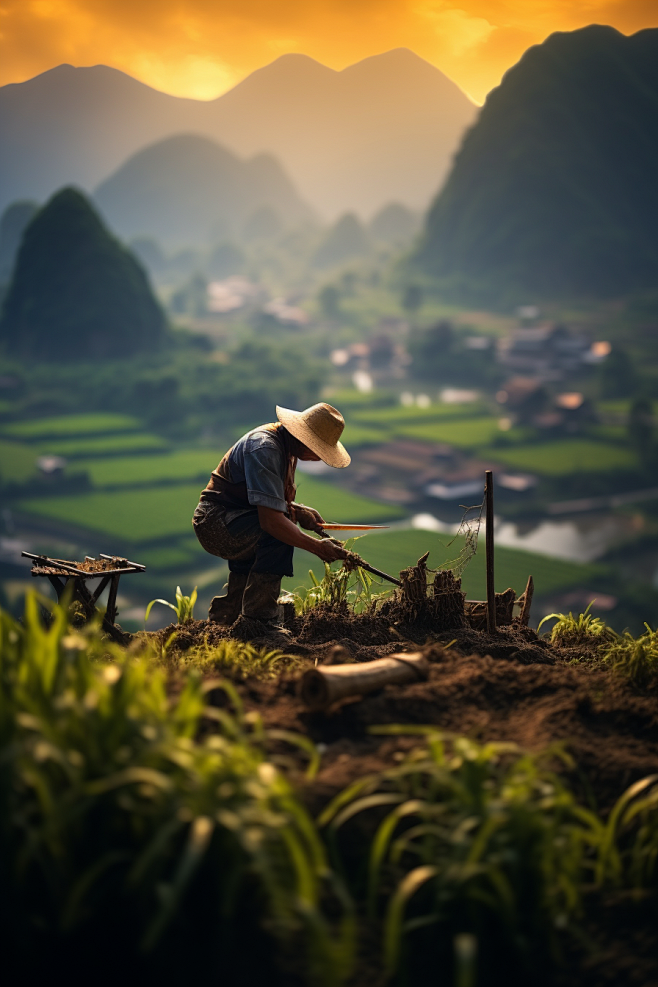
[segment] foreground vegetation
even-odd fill
[[[444,737],[434,728],[385,727],[376,733],[417,735],[417,747],[400,755],[396,766],[355,781],[313,818],[304,802],[320,757],[310,740],[264,728],[257,713],[246,714],[231,678],[264,677],[287,665],[284,657],[232,641],[175,659],[169,638],[138,638],[127,651],[103,639],[97,627],[71,628],[63,609],[55,607],[45,627],[37,598],[30,596],[22,622],[0,613],[1,868],[3,877],[0,907],[7,945],[5,964],[32,976],[64,967],[73,981],[87,974],[92,958],[104,950],[106,980],[130,967],[136,974],[170,980],[181,975],[217,978],[218,955],[226,982],[247,984],[266,976],[271,983],[347,983],[365,963],[392,983],[436,983],[436,969],[444,970],[446,983],[493,984],[548,980],[563,950],[578,937],[592,889],[631,889],[644,895],[656,888],[658,873],[658,787],[654,776],[635,783],[606,818],[583,806],[553,768],[568,756],[557,748],[532,757],[511,744],[477,744],[469,739]]]

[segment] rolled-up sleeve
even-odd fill
[[[287,509],[284,485],[285,465],[283,453],[276,444],[260,434],[248,438],[244,451],[244,471],[249,503],[254,506],[262,506],[286,513]]]

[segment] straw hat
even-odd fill
[[[323,462],[335,468],[344,468],[350,464],[351,458],[339,440],[345,425],[344,419],[338,410],[325,403],[319,403],[301,412],[276,406],[276,412],[278,419],[291,434],[320,457]]]

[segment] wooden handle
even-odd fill
[[[337,665],[310,669],[302,676],[300,684],[300,695],[305,704],[312,709],[323,709],[340,699],[356,695],[363,695],[391,684],[400,684],[427,679],[430,665],[421,653],[404,654],[400,653],[366,663]]]

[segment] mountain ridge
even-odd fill
[[[389,201],[400,201],[415,209],[425,207],[436,190],[465,131],[477,114],[477,107],[449,78],[418,56],[406,49],[395,49],[336,71],[303,54],[288,54],[253,72],[215,100],[203,101],[168,95],[106,65],[77,68],[63,64],[24,82],[0,87],[0,131],[4,134],[5,151],[0,162],[0,208],[21,197],[43,199],[63,184],[74,184],[90,191],[141,148],[176,133],[198,133],[215,140],[243,158],[263,151],[276,156],[304,198],[323,215],[333,217],[352,208],[367,216]]]

